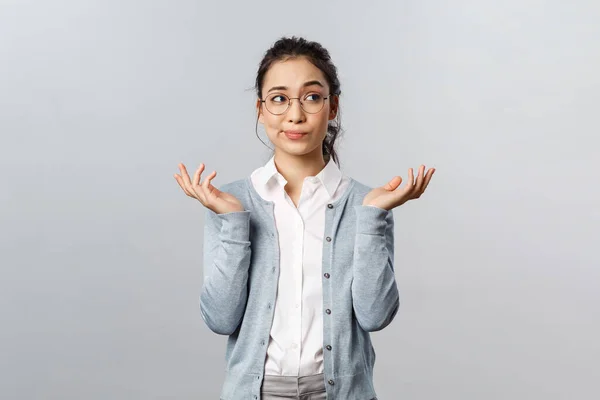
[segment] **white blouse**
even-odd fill
[[[274,214],[279,237],[280,261],[280,272],[273,319],[265,364],[265,375],[302,376],[324,373],[323,360],[322,267],[322,242],[324,237],[325,211],[328,204],[335,201],[343,194],[349,183],[349,178],[343,174],[332,159],[317,175],[305,178],[297,208],[284,189],[288,181],[277,171],[273,156],[265,165],[252,172],[251,179],[254,187],[261,197],[268,201],[274,201]]]

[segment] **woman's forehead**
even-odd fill
[[[321,70],[305,58],[293,58],[282,61],[274,62],[270,67],[265,76],[264,85],[265,90],[275,86],[284,86],[290,89],[301,88],[306,82],[313,81],[320,81],[324,88],[328,86],[324,75]]]

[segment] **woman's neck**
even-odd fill
[[[301,190],[305,178],[311,176],[315,176],[323,170],[327,162],[321,152],[313,155],[305,155],[299,156],[282,153],[276,153],[274,157],[275,164],[278,171],[287,180],[286,190],[291,191]]]

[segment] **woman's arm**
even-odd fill
[[[202,317],[209,329],[218,334],[229,335],[235,331],[242,320],[248,295],[247,283],[251,252],[249,235],[250,211],[241,211],[218,214],[206,208],[205,218],[203,260],[204,280],[200,296],[200,307]]]
[[[354,255],[354,277],[352,288],[354,310],[359,323],[367,331],[376,331],[385,328],[393,319],[398,311],[399,303],[399,296],[394,271],[394,228],[393,209],[405,203],[410,200],[419,198],[425,191],[436,169],[431,167],[425,174],[425,166],[421,164],[416,181],[412,168],[409,169],[407,183],[402,189],[398,189],[402,181],[401,176],[396,176],[385,185],[371,190],[365,197],[361,206],[355,206],[357,221]]]
[[[354,206],[357,215],[355,245],[353,257],[353,270],[352,293],[354,312],[359,323],[364,330],[369,332],[381,330],[391,323],[399,308],[399,294],[394,271],[394,224],[393,211],[366,205]]]

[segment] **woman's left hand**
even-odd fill
[[[363,200],[363,205],[375,206],[383,209],[390,210],[405,203],[409,200],[418,198],[423,194],[429,183],[436,169],[430,168],[425,174],[425,166],[421,165],[419,169],[419,173],[415,181],[412,167],[408,172],[408,180],[406,184],[402,189],[397,190],[403,179],[399,176],[395,177],[385,185],[374,189],[367,194]]]

